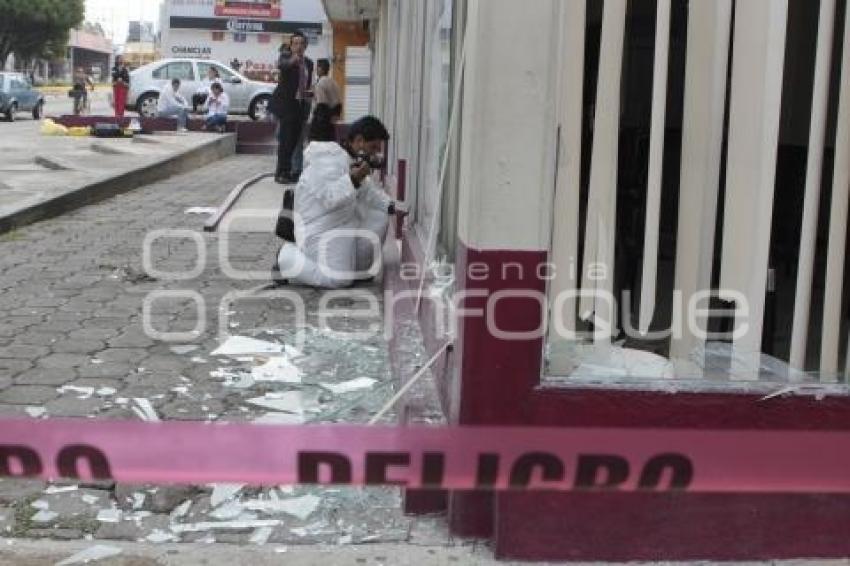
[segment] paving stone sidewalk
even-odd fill
[[[0,236],[0,416],[29,418],[74,417],[111,419],[157,418],[163,420],[244,421],[275,422],[287,416],[249,402],[258,398],[278,399],[282,392],[296,392],[306,422],[366,422],[392,394],[385,341],[380,334],[353,340],[343,333],[366,329],[381,318],[339,317],[332,331],[320,324],[316,312],[323,295],[315,290],[287,288],[294,296],[274,298],[264,294],[265,277],[279,244],[272,234],[231,234],[228,260],[232,267],[261,272],[257,279],[233,279],[222,270],[219,235],[202,233],[203,215],[185,212],[192,207],[216,207],[237,183],[274,165],[269,157],[232,157],[194,172],[151,185],[86,208]],[[244,544],[347,544],[408,541],[439,545],[451,543],[440,521],[403,517],[397,489],[255,488],[219,486],[172,487],[102,484],[80,485],[1,480],[0,485],[0,536],[64,540],[95,539],[151,542],[222,542]],[[255,357],[229,358],[210,355],[229,333],[300,348],[297,364],[304,383],[296,385],[251,380],[251,370],[264,360]],[[201,309],[192,298],[161,298],[150,302],[149,325],[161,332],[188,332],[206,319],[199,336],[176,343],[153,339],[143,326],[143,309],[150,292],[190,291],[201,300]],[[183,234],[162,235],[150,247],[150,263],[157,272],[190,272],[206,254],[206,263],[186,280],[172,281],[146,270],[142,253],[146,239],[156,230],[185,230]],[[337,301],[341,309],[360,309],[371,303],[362,294],[371,294],[380,303],[378,288],[366,287]],[[375,379],[371,387],[349,393],[334,393],[325,387],[361,377]],[[308,510],[296,513],[281,511],[280,501],[296,500]],[[299,321],[292,297],[303,299],[307,317]],[[239,291],[247,295],[230,303],[221,301]]]

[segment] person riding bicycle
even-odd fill
[[[78,67],[74,73],[73,86],[71,91],[71,95],[74,100],[74,115],[80,115],[88,106],[88,94],[87,89],[94,90],[94,84],[89,75],[84,71],[82,67]]]

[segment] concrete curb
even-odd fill
[[[179,174],[202,167],[219,159],[231,156],[236,154],[236,135],[226,134],[217,137],[211,142],[159,160],[139,168],[125,172],[115,176],[101,179],[72,191],[29,206],[0,217],[0,234],[43,220],[54,217],[164,179]]]

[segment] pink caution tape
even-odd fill
[[[483,489],[636,490],[714,492],[850,492],[850,432],[718,431],[635,429],[586,429],[466,427],[423,428],[343,426],[269,426],[259,425],[70,420],[4,420],[0,422],[0,475],[20,477],[106,479],[129,483],[198,484],[217,482],[234,482],[262,485],[327,483],[361,485],[404,485],[415,488]]]

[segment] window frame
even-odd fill
[[[154,70],[151,74],[152,78],[159,80],[171,80],[175,78],[179,79],[181,81],[195,81],[195,64],[190,61],[172,61],[167,63],[166,63]],[[162,76],[163,72],[172,67],[183,66],[184,64],[190,71],[190,77],[177,76],[173,75],[169,72],[163,73],[167,76]]]

